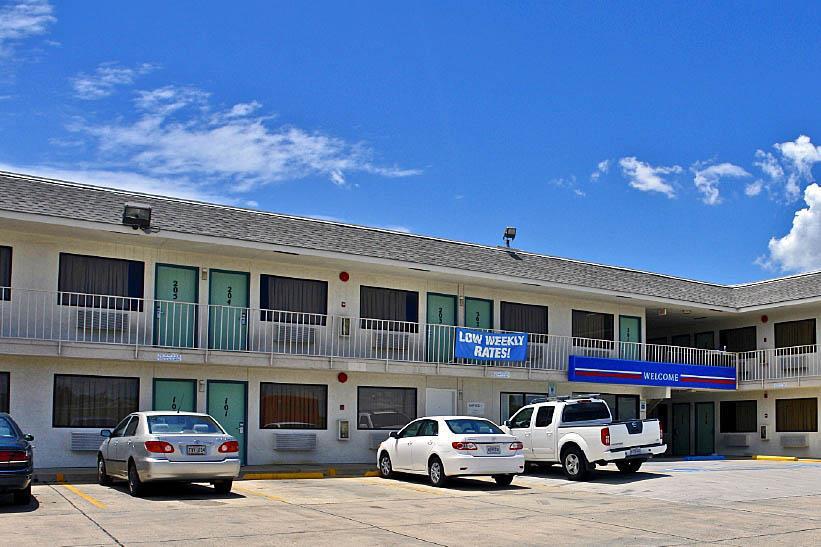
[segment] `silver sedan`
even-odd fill
[[[239,442],[230,435],[209,415],[196,413],[160,411],[132,413],[119,423],[114,430],[102,430],[101,435],[105,437],[98,455],[98,482],[105,485],[110,483],[112,478],[127,480],[130,494],[137,497],[143,492],[145,483],[159,481],[211,482],[218,493],[228,493],[240,471]]]

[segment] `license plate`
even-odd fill
[[[630,456],[640,455],[642,452],[643,451],[639,448],[633,448],[629,450],[628,449],[627,455]]]
[[[206,455],[206,445],[187,445],[187,455]]]
[[[487,446],[487,454],[497,455],[501,454],[501,450],[499,446],[493,445],[489,445],[491,446]]]

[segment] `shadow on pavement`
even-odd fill
[[[238,493],[218,494],[213,487],[202,484],[181,483],[169,482],[144,484],[145,491],[141,498],[150,501],[164,501],[173,500],[177,501],[196,500],[218,500],[241,499],[247,497]],[[108,487],[130,496],[126,482],[121,483],[117,482]]]
[[[474,478],[464,477],[458,477],[454,478],[450,478],[442,490],[470,491],[506,491],[527,490],[527,486],[522,486],[516,485],[516,478],[511,486],[500,486],[491,480],[479,480]],[[432,487],[426,475],[408,474],[403,474],[397,472],[392,480],[412,484],[423,485]]]
[[[668,477],[671,475],[665,473],[640,471],[630,474],[626,474],[622,473],[616,469],[609,466],[604,468],[599,467],[591,474],[586,482],[595,482],[605,484],[612,484],[617,485],[626,484]],[[561,467],[558,464],[553,466],[541,466],[528,468],[525,476],[536,477],[540,477],[554,479],[560,479],[569,483],[573,482],[566,478]]]
[[[39,502],[36,497],[32,496],[30,503],[26,505],[17,505],[13,504],[13,499],[11,494],[7,495],[0,495],[0,514],[12,514],[34,512],[39,508]]]

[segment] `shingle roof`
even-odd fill
[[[712,306],[735,308],[762,305],[821,296],[821,272],[744,285],[728,286],[689,280],[658,274],[481,245],[320,220],[310,219],[45,179],[21,174],[0,172],[0,195],[7,197],[0,203],[1,210],[120,225],[125,201],[138,201],[152,205],[152,224],[168,231],[347,254],[417,264],[421,267],[436,266],[548,283],[675,300]]]

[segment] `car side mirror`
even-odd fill
[[[34,436],[30,434],[25,434],[24,437],[25,440],[29,442],[34,441]]]
[[[105,429],[100,431],[100,436],[105,438],[109,438],[113,435],[112,434],[111,430]]]
[[[392,438],[398,439],[399,437],[399,436],[398,432],[394,431],[392,431],[391,433],[390,431],[389,437]]]
[[[510,420],[505,420],[503,423],[504,426],[509,427],[510,427]]]

